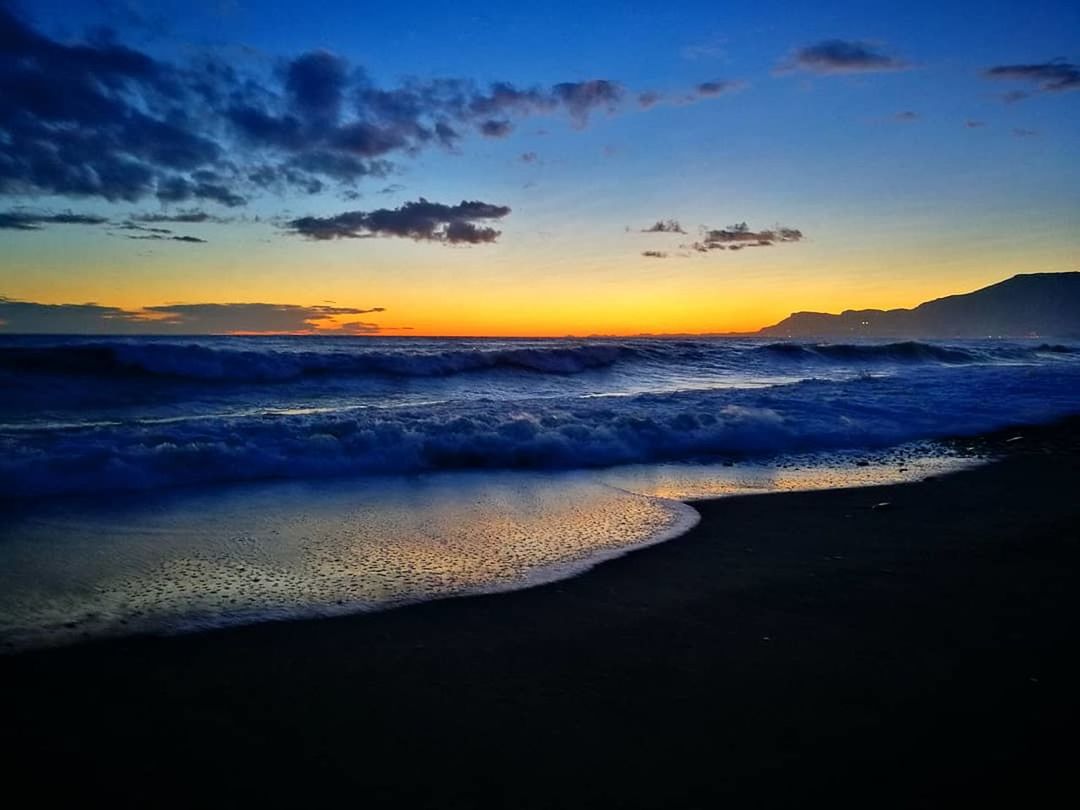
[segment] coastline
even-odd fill
[[[699,525],[677,539],[610,560],[579,577],[508,593],[424,603],[381,613],[240,627],[194,635],[108,641],[0,658],[0,679],[11,701],[3,757],[11,785],[30,784],[42,799],[66,787],[44,777],[62,762],[72,794],[154,806],[195,801],[213,787],[222,801],[347,794],[366,805],[407,807],[544,806],[694,807],[725,799],[739,806],[776,806],[819,799],[884,806],[954,806],[1013,795],[1033,804],[1067,784],[1071,762],[1052,737],[1072,730],[1080,704],[1072,689],[1080,669],[1068,649],[1080,626],[1075,484],[1080,467],[1076,419],[1054,427],[1003,431],[978,441],[1011,451],[1001,462],[924,482],[864,488],[739,496],[692,503],[702,516]]]

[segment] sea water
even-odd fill
[[[816,343],[721,339],[505,340],[310,337],[96,338],[0,336],[0,642],[11,649],[128,632],[167,632],[241,622],[387,607],[426,599],[526,586],[577,572],[607,557],[678,534],[696,519],[680,499],[734,493],[908,480],[963,465],[926,440],[1051,419],[1080,410],[1080,346],[1042,341]]]

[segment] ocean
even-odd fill
[[[520,587],[574,574],[612,555],[678,535],[697,519],[682,499],[744,492],[895,481],[953,469],[969,462],[932,441],[1080,412],[1080,344],[1033,341],[812,343],[755,339],[462,339],[305,337],[109,337],[2,336],[0,342],[0,641],[9,650],[133,632],[174,632],[243,622],[381,608],[427,599]]]

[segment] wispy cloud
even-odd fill
[[[1060,59],[1042,63],[998,65],[985,69],[982,74],[985,78],[993,80],[1008,80],[1026,82],[1033,86],[1036,92],[1053,93],[1071,91],[1080,89],[1080,66]],[[1023,91],[1012,91],[1005,96],[1006,101],[1018,101],[1030,95]]]
[[[878,44],[870,42],[830,39],[797,49],[791,56],[777,67],[777,73],[800,71],[821,75],[849,74],[898,71],[908,69],[912,66],[906,60],[886,52]]]
[[[641,92],[636,96],[636,101],[639,108],[647,110],[662,104],[677,106],[683,106],[696,103],[740,91],[746,87],[746,83],[739,80],[725,80],[717,79],[700,83],[688,90],[676,92],[663,92],[652,90]]]
[[[60,213],[34,212],[28,210],[19,209],[0,212],[0,229],[27,231],[35,231],[40,230],[49,225],[64,224],[99,225],[109,222],[107,218],[99,216],[73,213],[69,211]]]
[[[355,316],[385,312],[383,307],[359,308],[342,306],[252,303],[209,303],[161,305],[132,310],[93,303],[77,304],[46,304],[0,297],[0,331],[13,333],[156,334],[301,333],[336,334],[362,334],[380,331],[379,324],[350,319]]]
[[[716,250],[726,250],[737,251],[752,247],[767,247],[779,244],[799,242],[804,239],[803,233],[797,229],[778,225],[773,228],[755,231],[744,222],[717,229],[702,228],[700,240],[684,247],[700,253],[705,253]]]
[[[444,205],[421,198],[417,201],[408,202],[395,209],[378,209],[371,211],[351,211],[328,217],[302,217],[288,222],[285,227],[290,232],[315,240],[328,240],[345,238],[396,237],[447,244],[474,244],[495,242],[502,232],[491,227],[477,224],[481,221],[502,219],[511,212],[511,208],[478,201],[463,201],[456,205]]]
[[[144,311],[160,318],[159,325],[168,327],[169,331],[212,334],[241,332],[252,333],[331,331],[344,331],[363,332],[377,330],[377,325],[358,321],[339,323],[339,318],[385,312],[383,307],[360,308],[324,305],[306,306],[291,304],[244,303],[205,304],[176,304],[146,307]]]
[[[132,214],[128,217],[129,221],[140,223],[174,223],[183,224],[216,223],[231,222],[230,218],[218,216],[196,209],[171,212],[149,212]]]
[[[647,227],[640,229],[640,233],[668,233],[685,234],[686,232],[678,220],[671,219],[659,220]]]

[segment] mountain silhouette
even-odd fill
[[[881,309],[847,310],[838,315],[814,312],[796,312],[778,323],[760,330],[759,334],[772,337],[810,338],[865,337],[971,338],[1080,337],[1080,272],[1022,274],[969,293],[949,296],[926,302],[912,309]]]

